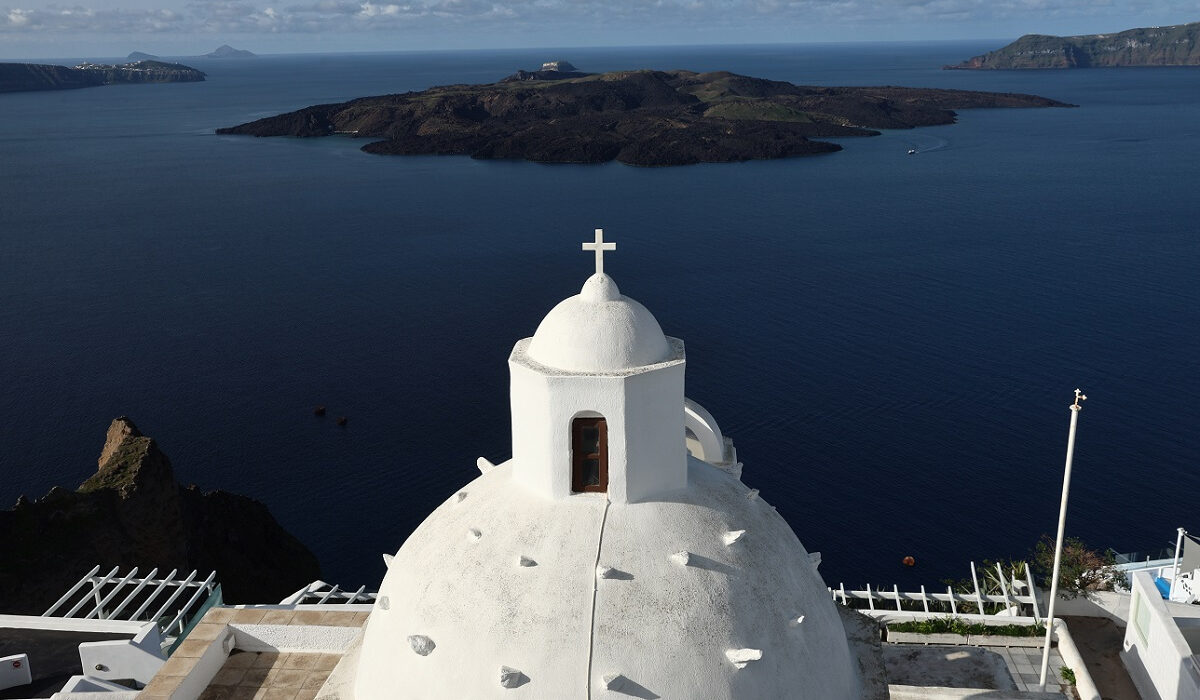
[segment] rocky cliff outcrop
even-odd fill
[[[1046,35],[1027,35],[1000,49],[967,60],[960,64],[945,66],[946,69],[1038,69],[1137,66],[1169,66],[1200,65],[1200,22],[1181,25],[1131,29],[1117,33],[1063,37]]]
[[[151,60],[144,60],[120,65],[110,65],[85,63],[75,67],[55,65],[16,63],[0,63],[0,93],[7,92],[70,89],[125,83],[195,82],[205,81],[205,73],[185,65]]]
[[[954,123],[956,109],[979,107],[1045,107],[1069,105],[1031,95],[894,87],[815,87],[760,79],[723,72],[703,73],[641,70],[565,77],[558,71],[540,71],[493,84],[436,87],[422,92],[362,98],[339,104],[320,105],[216,131],[220,134],[315,137],[344,134],[377,139],[362,148],[366,152],[391,155],[462,154],[476,158],[523,159],[542,162],[591,163],[615,160],[633,165],[660,166],[787,157],[834,152],[841,146],[812,139],[877,135],[876,128],[901,128]]]
[[[121,417],[111,423],[96,473],[73,492],[57,487],[35,502],[22,497],[12,510],[0,512],[0,613],[39,614],[97,563],[106,569],[119,565],[125,570],[137,565],[143,573],[156,566],[164,574],[173,569],[215,571],[227,602],[275,602],[319,576],[319,565],[314,555],[276,522],[264,505],[249,498],[221,491],[203,493],[193,486],[185,488],[176,483],[170,461],[154,440],[141,434],[131,420]]]

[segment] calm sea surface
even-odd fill
[[[509,456],[506,355],[555,303],[578,290],[593,264],[578,248],[597,226],[620,245],[606,264],[623,291],[652,309],[666,332],[688,342],[688,394],[713,413],[745,461],[744,480],[780,509],[809,550],[822,550],[828,582],[914,585],[967,575],[970,559],[1020,555],[1055,527],[1072,389],[1091,396],[1081,417],[1068,532],[1120,552],[1167,544],[1177,526],[1194,527],[1200,469],[1200,69],[1101,69],[1071,72],[951,72],[939,68],[996,46],[947,43],[280,56],[238,61],[187,60],[210,74],[207,82],[0,95],[0,504],[80,482],[93,472],[109,420],[126,413],[169,454],[181,481],[255,496],[317,553],[331,582],[378,585],[383,562],[430,510],[476,474],[475,459]],[[656,169],[368,156],[350,139],[296,140],[214,136],[215,128],[313,104],[457,82],[485,82],[562,57],[589,71],[640,68],[725,70],[804,84],[930,86],[1034,93],[1082,105],[1079,109],[964,111],[958,124],[845,140],[840,154],[795,160]]]

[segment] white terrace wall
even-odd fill
[[[1122,658],[1139,692],[1145,700],[1174,700],[1178,698],[1200,698],[1200,664],[1181,628],[1187,629],[1189,633],[1200,623],[1200,607],[1168,602],[1163,599],[1154,584],[1150,572],[1138,571],[1133,574],[1129,622],[1124,639]]]

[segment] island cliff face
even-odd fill
[[[0,561],[0,613],[40,614],[93,566],[130,568],[136,566],[144,573],[157,566],[161,572],[216,571],[226,601],[245,603],[275,602],[319,577],[319,565],[314,555],[275,521],[263,503],[222,491],[202,493],[194,486],[183,488],[175,481],[171,463],[153,439],[142,435],[128,418],[115,419],[109,429],[97,472],[73,492],[57,487],[35,502],[22,497],[11,511],[0,511],[0,541],[5,545]]]
[[[1027,35],[1000,49],[945,68],[978,70],[997,69],[1036,69],[1134,66],[1173,66],[1200,65],[1200,22],[1173,26],[1132,29],[1113,34],[1105,34],[1063,37],[1044,35]]]
[[[72,68],[56,65],[13,63],[0,63],[0,93],[7,92],[70,89],[112,84],[133,83],[196,82],[205,81],[205,74],[199,70],[180,64],[145,60],[119,65],[83,64]]]
[[[459,154],[476,158],[517,159],[562,163],[595,163],[615,160],[632,165],[657,166],[789,157],[834,152],[842,146],[810,139],[877,135],[876,128],[901,128],[954,123],[956,109],[979,107],[1035,107],[1070,106],[1053,100],[1027,95],[890,87],[807,87],[722,72],[706,73],[643,70],[598,74],[552,71],[521,72],[501,82],[483,85],[455,85],[402,94],[362,98],[343,103],[319,105],[217,131],[221,134],[310,137],[340,134],[376,139],[362,148],[365,152],[396,155]]]

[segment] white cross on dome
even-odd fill
[[[615,251],[616,247],[616,242],[605,242],[603,239],[603,229],[595,229],[595,238],[594,242],[584,242],[582,245],[582,250],[587,251],[594,251],[595,255],[596,269],[596,275],[604,274],[603,265],[603,256],[606,251]]]

